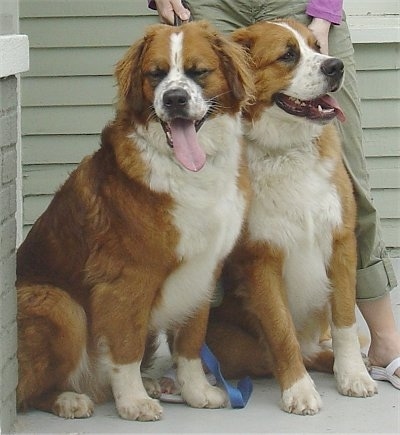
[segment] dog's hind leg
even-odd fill
[[[86,396],[68,390],[71,384],[77,384],[78,372],[86,355],[86,344],[87,334],[85,313],[81,306],[72,299],[64,290],[48,285],[26,285],[19,287],[17,291],[18,301],[18,345],[19,379],[17,390],[17,404],[19,409],[34,407],[60,416],[69,418],[89,416],[93,410],[93,402]]]
[[[221,366],[221,371],[226,378],[239,378],[247,375],[256,377],[269,376],[273,376],[273,364],[272,357],[266,349],[266,343],[262,343],[260,338],[251,335],[241,327],[223,320],[216,319],[209,322],[206,341],[217,358]]]
[[[312,357],[304,360],[305,365],[308,370],[314,370],[320,372],[333,373],[334,357],[333,351],[330,349],[323,349]]]

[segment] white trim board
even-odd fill
[[[7,77],[11,75],[15,75],[27,71],[29,68],[29,41],[27,35],[0,35],[0,77]]]

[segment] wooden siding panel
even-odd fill
[[[361,71],[362,70],[395,70],[400,68],[400,44],[396,43],[383,43],[381,44],[357,44],[355,47],[355,59],[357,70]]]
[[[55,107],[41,107],[39,111],[35,107],[22,108],[22,130],[25,135],[72,134],[99,134],[103,128],[114,116],[114,108],[111,106],[77,106]]]
[[[20,6],[20,18],[41,17],[65,17],[88,16],[107,16],[130,15],[141,16],[154,15],[155,12],[151,10],[147,7],[146,0],[68,0],[64,1],[56,0],[19,0]]]
[[[23,156],[25,165],[56,164],[67,164],[69,163],[76,164],[80,162],[82,158],[92,153],[98,149],[100,145],[100,139],[99,135],[39,135],[35,136],[25,136],[23,142]]]
[[[364,129],[363,133],[365,153],[367,157],[382,156],[400,156],[400,128],[379,128],[375,129],[369,128],[371,129]]]
[[[383,238],[388,248],[396,248],[400,247],[400,219],[382,219],[382,232]]]
[[[361,100],[362,124],[363,128],[387,128],[400,127],[400,100],[394,100]]]
[[[357,78],[359,89],[359,94],[362,99],[400,99],[400,69],[398,70],[377,70],[373,71],[367,70],[357,72]]]
[[[372,196],[377,209],[379,210],[379,213],[382,218],[400,219],[400,201],[398,201],[398,191],[395,189],[386,189],[372,189]]]
[[[390,169],[371,169],[367,172],[369,172],[370,182],[371,188],[387,188],[400,189],[400,172],[398,168]],[[400,190],[397,194],[400,201]]]
[[[45,106],[76,106],[99,105],[109,105],[116,97],[117,90],[114,77],[110,76],[102,76],[100,77],[92,76],[80,77],[42,77],[31,78],[27,77],[22,83],[21,87],[22,99],[22,104],[24,107]]]
[[[121,16],[117,17],[76,17],[72,18],[68,17],[44,18],[27,18],[21,21],[21,32],[29,35],[30,48],[79,47],[124,46],[134,42],[138,37],[144,33],[145,28],[156,21],[155,17],[151,16],[133,19],[131,16]],[[119,29],[115,32],[111,29]],[[109,32],[104,30],[109,28]]]
[[[122,58],[128,47],[128,43],[124,47],[86,47],[64,48],[41,48],[39,49],[31,48],[30,53],[30,70],[22,76],[24,77],[46,77],[69,76],[100,76],[113,74],[115,64]]]
[[[25,224],[30,226],[34,224],[34,223],[43,212],[47,208],[51,201],[54,195],[36,195],[34,196],[26,196],[24,199],[24,205],[23,209],[24,219]]]
[[[24,196],[37,195],[51,195],[55,193],[64,182],[72,171],[76,168],[77,165],[69,164],[62,165],[34,165],[25,166],[23,177],[23,192]]]

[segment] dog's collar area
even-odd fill
[[[283,93],[279,93],[275,95],[274,100],[277,106],[289,114],[300,117],[304,117],[311,120],[324,123],[332,120],[337,116],[340,121],[344,121],[345,119],[343,112],[334,98],[328,95],[324,95],[312,100],[301,100],[287,95]]]

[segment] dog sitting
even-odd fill
[[[119,96],[115,119],[103,130],[100,149],[81,163],[55,195],[48,208],[37,221],[18,251],[17,260],[19,382],[17,392],[18,409],[33,407],[67,418],[89,417],[93,412],[94,402],[101,402],[113,394],[119,416],[132,420],[158,420],[163,413],[159,402],[147,393],[157,396],[160,388],[151,381],[142,382],[141,367],[146,365],[154,350],[155,338],[160,330],[175,331],[174,355],[184,400],[193,407],[219,408],[226,404],[226,393],[207,382],[198,356],[205,336],[209,305],[220,264],[232,248],[239,234],[247,201],[246,179],[241,162],[242,136],[240,113],[252,91],[252,82],[241,48],[221,36],[203,21],[175,28],[159,24],[150,28],[144,37],[132,46],[116,68]]]
[[[285,411],[300,414],[316,414],[321,407],[321,399],[306,368],[335,373],[339,393],[359,397],[372,396],[376,391],[376,385],[367,372],[361,357],[355,317],[356,243],[355,235],[356,209],[351,182],[342,161],[341,146],[336,129],[331,122],[335,117],[344,122],[344,115],[334,99],[326,93],[339,90],[343,79],[343,63],[338,59],[320,54],[315,38],[304,25],[290,21],[262,22],[233,32],[233,40],[247,48],[252,59],[256,102],[246,108],[244,118],[248,165],[253,195],[244,229],[239,242],[226,263],[223,273],[225,296],[221,306],[212,311],[207,337],[207,342],[220,360],[223,374],[229,377],[275,375],[281,387],[281,406]],[[329,319],[334,350],[319,343]]]

